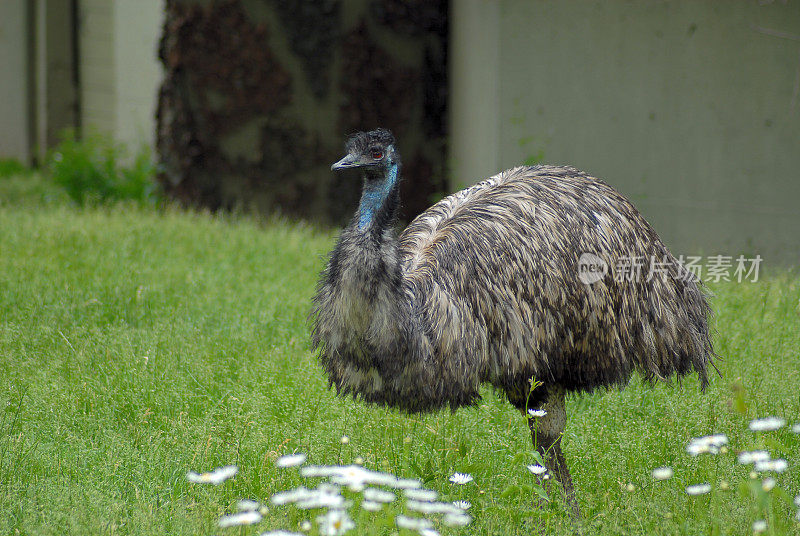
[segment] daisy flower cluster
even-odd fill
[[[260,523],[271,507],[290,507],[313,512],[309,517],[316,522],[318,533],[324,536],[339,536],[355,530],[360,511],[370,512],[369,520],[376,513],[384,512],[385,516],[390,516],[398,529],[412,530],[423,536],[439,536],[437,525],[460,527],[468,525],[472,520],[467,511],[472,505],[463,500],[453,502],[441,501],[437,491],[423,488],[420,480],[401,478],[388,473],[370,470],[359,465],[305,465],[307,458],[304,454],[289,454],[276,459],[275,466],[282,469],[295,468],[305,479],[322,479],[314,488],[302,486],[272,494],[267,505],[248,499],[237,502],[237,511],[220,517],[217,523],[220,528],[251,525]],[[239,470],[234,466],[225,466],[206,473],[188,472],[187,479],[193,483],[218,485],[234,477]],[[474,479],[470,474],[456,473],[449,478],[454,485],[466,485]],[[298,536],[304,533],[284,530],[272,530],[260,536]],[[306,519],[299,525],[300,530],[307,532],[313,528],[311,520]],[[439,523],[425,516],[439,516]]]
[[[786,459],[773,457],[769,451],[762,449],[758,450],[743,450],[736,452],[736,459],[739,465],[752,466],[748,477],[756,483],[756,488],[765,493],[771,492],[777,484],[777,480],[770,474],[777,474],[785,472],[791,466]],[[715,434],[691,439],[686,448],[687,453],[691,456],[695,457],[705,454],[715,455],[728,453],[729,439],[725,434]],[[752,420],[748,426],[749,430],[756,433],[763,432],[773,432],[786,426],[786,420],[778,417],[767,417]],[[688,485],[685,489],[686,494],[692,496],[704,495],[712,492],[712,485],[707,482],[701,482]],[[654,480],[661,481],[668,480],[673,477],[675,473],[672,467],[665,466],[652,469],[651,475]],[[754,534],[766,532],[768,528],[766,520],[761,519],[754,521],[751,528]],[[730,484],[723,479],[719,484],[719,490],[726,491],[730,489]],[[800,521],[800,494],[795,499],[795,504],[798,509],[795,520]],[[800,422],[790,427],[793,433],[800,434]],[[758,483],[759,477],[763,480]]]
[[[728,444],[728,437],[724,434],[716,434],[692,439],[686,448],[688,454],[695,456],[706,453],[713,454],[723,453],[727,452],[726,447]]]

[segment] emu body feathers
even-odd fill
[[[712,351],[707,322],[709,308],[702,292],[634,207],[607,184],[572,168],[541,166],[514,168],[446,198],[419,216],[395,239],[389,227],[376,236],[353,225],[344,230],[327,266],[315,300],[314,344],[321,348],[320,359],[331,381],[340,392],[358,395],[369,401],[417,411],[469,404],[477,400],[479,384],[488,382],[505,392],[514,406],[525,407],[531,376],[547,385],[561,385],[569,391],[590,391],[600,386],[625,385],[635,369],[649,380],[697,371],[704,386]],[[647,280],[647,267],[629,281],[617,281],[610,274],[590,285],[579,280],[578,261],[583,252],[594,253],[612,267],[632,257],[662,263],[664,272]]]
[[[577,515],[571,480],[559,443],[565,424],[564,393],[626,384],[634,370],[650,381],[697,372],[703,387],[714,355],[708,325],[710,310],[702,290],[630,202],[604,182],[570,167],[540,166],[512,168],[444,199],[416,218],[397,238],[392,227],[399,200],[397,175],[400,163],[391,134],[384,130],[356,134],[347,144],[348,155],[332,168],[355,167],[363,169],[364,187],[361,203],[349,226],[342,232],[323,273],[314,299],[312,341],[330,381],[340,393],[413,412],[473,404],[479,397],[479,385],[488,382],[504,392],[516,408],[546,408],[547,417],[529,421],[536,446],[544,455],[549,469],[561,481]],[[598,256],[613,270],[631,260],[644,263],[637,275],[634,261],[629,278],[616,278],[610,273],[589,285],[579,279],[579,259],[584,252]],[[530,394],[530,378],[543,383]],[[659,273],[647,274],[651,262],[657,263]]]

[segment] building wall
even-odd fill
[[[115,78],[115,40],[114,3],[106,0],[81,0],[79,4],[79,32],[81,121],[86,129],[107,133],[114,133],[116,126],[117,82]]]
[[[455,183],[467,184],[498,170],[543,156],[545,162],[571,164],[603,178],[631,198],[676,254],[762,254],[766,263],[800,263],[800,65],[800,10],[795,3],[743,1],[730,2],[696,1],[648,2],[606,1],[557,2],[517,0],[468,0],[454,4],[453,32],[451,160]],[[486,51],[494,49],[497,61],[486,60]]]
[[[114,12],[116,33],[115,49],[115,79],[117,83],[115,120],[117,139],[124,141],[133,148],[142,144],[154,146],[157,102],[159,87],[163,77],[163,70],[158,58],[158,48],[163,28],[165,0],[117,0]]]
[[[27,6],[26,0],[5,0],[0,3],[0,72],[4,74],[0,78],[0,158],[17,158],[26,162],[30,155],[30,125],[28,119],[28,46],[26,29],[28,25]]]
[[[1,0],[0,5],[0,95],[0,158],[16,158],[29,164],[43,157],[47,149],[57,142],[62,129],[73,128],[110,135],[134,151],[143,145],[153,146],[155,137],[155,115],[159,86],[164,75],[158,57],[158,46],[164,18],[164,0],[77,0],[77,25],[73,13],[73,2],[65,0]],[[72,42],[77,30],[77,51]]]
[[[157,55],[164,14],[164,0],[81,0],[79,5],[80,21],[80,49],[82,116],[82,128],[110,134],[133,150],[144,144],[153,146],[155,134],[155,113],[159,85],[163,76]]]
[[[35,141],[35,151],[40,162],[44,158],[47,149],[57,143],[63,130],[74,127],[79,120],[79,93],[76,75],[77,61],[74,43],[75,28],[73,2],[62,0],[36,0],[33,12],[34,25],[31,29],[34,35],[33,54],[34,72],[32,90],[28,95],[35,95],[32,110],[36,132]]]

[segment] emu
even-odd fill
[[[626,385],[635,370],[651,383],[696,371],[704,390],[715,357],[709,333],[710,309],[700,283],[675,258],[633,205],[605,182],[570,167],[540,166],[512,168],[441,200],[413,220],[397,238],[393,228],[399,204],[400,157],[392,134],[385,128],[353,135],[346,143],[346,156],[334,164],[331,170],[361,169],[364,187],[357,210],[329,256],[312,303],[312,343],[331,385],[341,394],[410,412],[425,412],[448,406],[453,409],[477,403],[481,383],[488,383],[504,393],[512,405],[524,413],[530,409],[545,410],[545,416],[528,420],[535,448],[543,455],[547,469],[561,484],[575,516],[580,515],[572,480],[560,445],[566,421],[565,394]],[[580,272],[587,259],[596,263],[595,272]]]

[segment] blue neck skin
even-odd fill
[[[358,225],[359,229],[366,229],[372,222],[375,215],[391,192],[397,181],[398,169],[397,163],[393,163],[389,168],[388,172],[384,181],[371,185],[368,184],[362,195],[359,210],[359,218]]]

